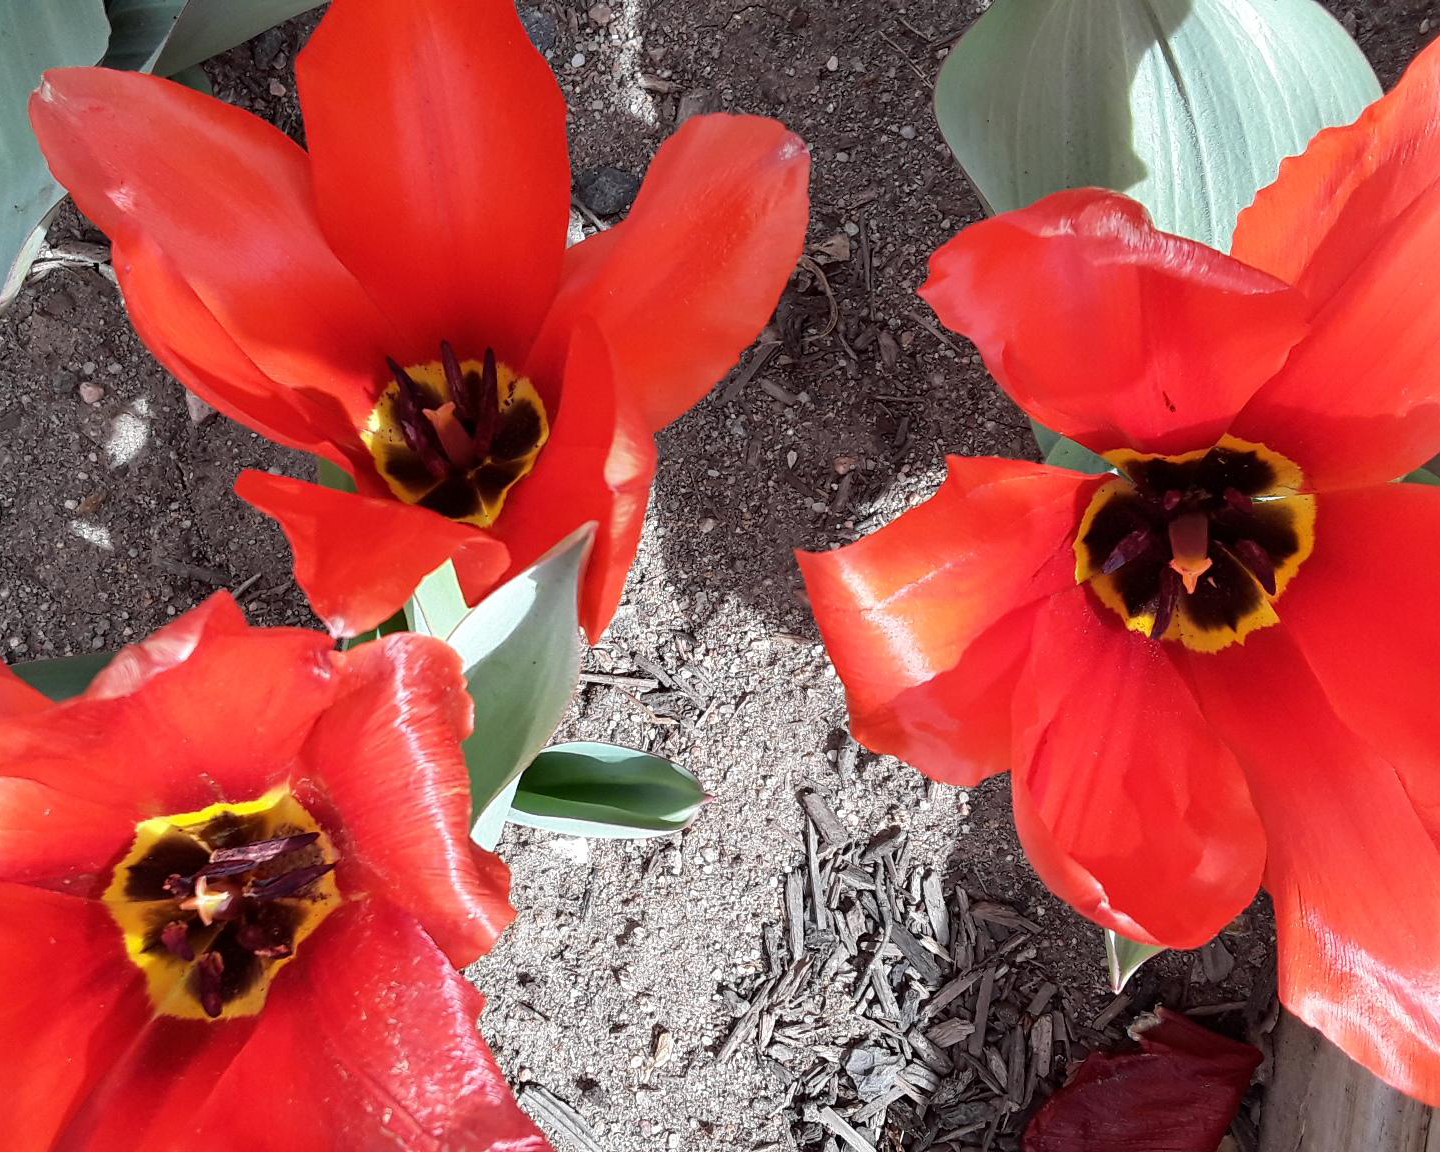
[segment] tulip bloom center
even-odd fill
[[[1099,489],[1088,506],[1074,545],[1077,582],[1088,583],[1102,604],[1117,613],[1129,628],[1158,640],[1177,641],[1196,651],[1215,652],[1278,620],[1274,604],[1314,546],[1315,498],[1305,493],[1303,473],[1294,463],[1267,448],[1226,436],[1212,449],[1170,457],[1117,451],[1106,455],[1122,474]]]
[[[249,803],[212,805],[200,811],[153,818],[139,823],[131,849],[116,868],[103,899],[124,938],[127,956],[145,975],[156,1014],[200,1020],[256,1015],[263,1006],[271,979],[295,954],[301,943],[341,901],[332,873],[337,857],[330,840],[288,790],[280,789]]]
[[[444,342],[440,361],[403,367],[393,360],[387,362],[392,379],[380,396],[361,435],[381,475],[397,497],[462,522],[485,528],[497,520],[509,490],[531,470],[550,433],[543,402],[529,379],[518,375],[487,349],[482,360],[459,361],[451,346]]]

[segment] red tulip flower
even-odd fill
[[[945,324],[973,339],[997,381],[1031,416],[1108,458],[1117,471],[1101,477],[1004,459],[954,459],[936,497],[856,545],[801,559],[816,617],[847,691],[855,736],[943,781],[966,785],[1008,769],[1020,839],[1042,879],[1086,916],[1134,940],[1181,948],[1203,944],[1250,902],[1262,877],[1275,902],[1282,1001],[1366,1066],[1407,1092],[1440,1103],[1440,488],[1393,483],[1440,450],[1440,47],[1432,48],[1353,126],[1322,132],[1241,217],[1230,256],[1155,230],[1140,205],[1108,191],[1069,191],[969,228],[934,254],[923,294]]]
[[[429,570],[451,558],[471,603],[591,520],[599,525],[582,592],[582,623],[594,639],[611,619],[636,550],[655,464],[654,433],[703,398],[765,325],[802,250],[808,210],[808,151],[775,120],[727,115],[693,117],[659,151],[627,220],[566,251],[571,186],[563,96],[548,65],[528,40],[511,0],[335,0],[296,63],[308,152],[255,116],[165,80],[91,68],[50,71],[31,103],[33,126],[57,178],[114,243],[113,261],[134,326],[158,359],[201,398],[267,437],[334,463],[354,477],[355,495],[259,472],[242,473],[236,491],[280,522],[293,547],[297,580],[334,633],[362,633],[393,614]]]
[[[471,731],[471,707],[456,654],[441,642],[406,634],[336,654],[322,632],[249,629],[233,601],[222,593],[111,662],[81,698],[54,705],[0,668],[0,1064],[6,1106],[4,1147],[11,1152],[203,1148],[218,1151],[404,1149],[545,1152],[549,1146],[517,1105],[476,1027],[482,999],[455,969],[485,953],[511,917],[506,866],[469,842],[470,797],[460,743]]]

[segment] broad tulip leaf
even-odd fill
[[[613,838],[640,838],[672,833],[687,827],[706,801],[706,793],[694,776],[685,769],[665,759],[634,750],[602,743],[564,743],[544,750],[521,775],[508,818],[512,822],[577,836]]]
[[[1113,466],[1101,456],[1070,439],[1057,436],[1053,446],[1046,455],[1045,462],[1050,465],[1096,475],[1113,470]]]
[[[82,694],[94,679],[113,659],[115,651],[85,653],[66,657],[24,662],[11,665],[11,670],[20,679],[54,701],[63,701]]]
[[[1106,928],[1105,933],[1105,943],[1108,971],[1111,989],[1118,994],[1143,964],[1163,952],[1164,948],[1131,940]]]
[[[463,747],[471,780],[473,812],[482,815],[547,743],[567,710],[578,680],[580,663],[578,607],[579,584],[596,530],[593,522],[583,526],[528,569],[494,591],[463,615],[446,636],[441,636],[461,655],[474,707],[474,731]]]
[[[1402,478],[1405,482],[1436,486],[1440,486],[1440,476],[1429,467],[1416,470]]]
[[[114,31],[105,61],[108,66],[155,72],[163,76],[172,76],[248,40],[266,30],[316,6],[313,0],[113,0],[109,12]]]
[[[353,494],[358,491],[353,477],[338,465],[322,457],[317,459],[317,481],[321,486],[334,490]]]
[[[476,820],[471,833],[472,840],[487,851],[494,851],[512,814],[511,809],[514,796],[520,784],[521,776],[517,775],[486,807]]]
[[[44,240],[44,229],[50,215],[63,196],[61,187],[53,180],[33,134],[28,117],[28,100],[48,68],[96,64],[105,51],[109,29],[102,0],[0,0],[0,307],[15,297]]]
[[[447,561],[423,579],[406,608],[412,630],[426,635],[444,638],[449,636],[469,610],[462,594],[453,563]]]
[[[1060,189],[1094,186],[1121,190],[1142,202],[1160,227],[1228,251],[1237,215],[1276,176],[1281,158],[1301,152],[1317,130],[1352,121],[1381,94],[1377,79],[1356,44],[1315,0],[996,0],[951,50],[935,86],[936,113],[944,138],[990,211],[1018,209]]]

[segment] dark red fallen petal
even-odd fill
[[[1024,1136],[1023,1152],[1216,1152],[1237,1111],[1262,1054],[1253,1047],[1218,1035],[1183,1016],[1160,1007],[1155,1023],[1136,1035],[1141,1051],[1093,1053],[1072,1077],[1034,1116]]]

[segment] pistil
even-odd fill
[[[1172,555],[1169,567],[1180,576],[1187,594],[1194,595],[1200,578],[1214,565],[1209,553],[1209,517],[1203,513],[1196,512],[1183,515],[1171,521],[1168,526],[1168,533]]]

